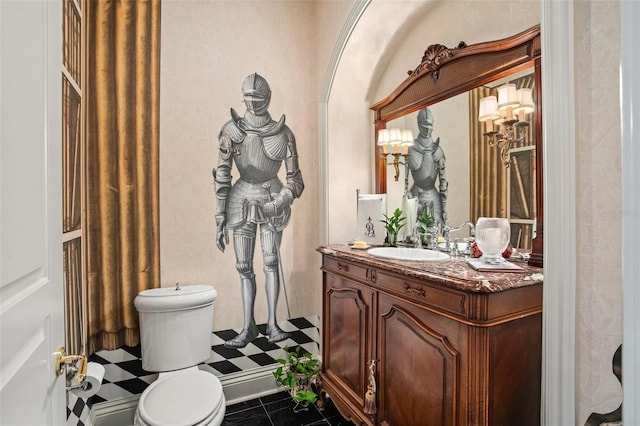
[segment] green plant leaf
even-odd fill
[[[287,378],[287,385],[289,388],[293,388],[296,386],[297,382],[296,377],[292,375],[288,377]]]
[[[311,391],[298,391],[294,397],[294,401],[298,402],[303,401],[307,401],[311,403],[315,403],[317,400],[317,395],[315,392]]]
[[[389,216],[383,213],[383,218],[381,221],[384,225],[388,233],[396,233],[405,226],[404,222],[406,221],[406,217],[404,217],[401,209],[396,208],[392,216]]]
[[[288,390],[294,389],[298,387],[298,375],[303,375],[306,383],[321,372],[321,366],[319,360],[314,358],[312,354],[308,352],[299,346],[296,347],[291,349],[287,347],[284,348],[286,352],[286,359],[278,359],[279,366],[272,372],[276,380],[276,383]]]
[[[418,220],[419,222],[423,224],[428,228],[434,227],[435,223],[435,218],[432,216],[426,211],[425,210]]]

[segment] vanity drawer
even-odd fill
[[[361,281],[369,282],[369,268],[355,263],[327,256],[323,256],[323,267],[325,270],[332,271],[345,276]]]
[[[451,313],[461,317],[467,317],[469,310],[469,297],[466,293],[442,287],[437,287],[437,283],[432,285],[420,281],[409,279],[401,275],[392,274],[376,269],[374,282],[379,288],[384,289],[399,295],[407,299]]]

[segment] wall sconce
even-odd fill
[[[526,88],[516,90],[515,84],[506,84],[498,88],[498,96],[488,96],[480,100],[478,120],[486,123],[486,130],[484,134],[488,139],[490,147],[498,146],[500,150],[500,156],[504,166],[509,168],[510,164],[509,151],[514,143],[522,142],[526,134],[526,128],[529,124],[525,119],[525,114],[533,112],[534,108],[532,89]]]
[[[395,173],[394,180],[398,181],[400,172],[399,171],[399,165],[403,165],[407,168],[406,160],[408,153],[408,148],[414,143],[413,132],[409,129],[390,128],[392,129],[380,129],[378,132],[378,139],[377,144],[382,147],[382,155],[384,158],[386,165],[394,165]],[[393,155],[393,162],[387,162],[387,155]],[[404,161],[400,161],[400,157],[403,157]]]

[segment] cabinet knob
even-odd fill
[[[417,288],[412,288],[409,284],[405,282],[404,287],[406,293],[413,294],[423,297],[425,296],[425,292],[423,288],[421,286]]]
[[[348,264],[344,264],[340,262],[338,262],[337,267],[338,265],[338,269],[342,271],[347,272],[349,271],[349,266]]]

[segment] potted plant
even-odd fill
[[[300,347],[299,345],[292,349],[285,347],[284,349],[287,353],[286,359],[277,359],[276,361],[280,364],[273,373],[276,382],[287,390],[291,395],[295,403],[294,412],[307,410],[309,405],[317,401],[318,396],[313,387],[319,376],[320,370],[320,365],[319,360],[314,358],[311,354]]]
[[[380,221],[384,224],[384,226],[387,232],[387,239],[390,246],[395,247],[397,244],[398,233],[405,225],[406,217],[402,216],[402,209],[396,208],[392,216],[388,216],[383,214],[384,219]]]
[[[418,234],[418,238],[420,238],[423,246],[428,246],[429,242],[427,233],[434,233],[434,228],[436,224],[435,218],[426,210],[424,210],[421,216],[416,220],[423,225],[423,230],[426,232],[422,234]],[[432,235],[431,238],[436,238],[436,236]]]

